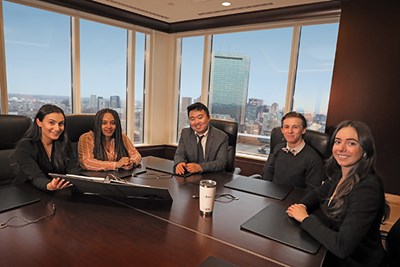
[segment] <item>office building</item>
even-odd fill
[[[121,108],[121,103],[120,96],[110,96],[110,108],[114,109],[118,109]]]
[[[245,55],[241,55],[223,52],[214,52],[212,56],[210,87],[210,93],[211,113],[220,117],[223,115],[227,115],[242,125],[245,123],[245,113],[248,89],[250,64],[250,58]]]

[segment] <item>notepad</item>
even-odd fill
[[[270,204],[269,205],[240,226],[243,229],[254,233],[274,240],[306,252],[314,254],[317,252],[321,245],[310,235],[300,227],[300,223],[286,214],[286,207]]]
[[[281,200],[285,199],[290,192],[293,188],[292,186],[277,184],[269,181],[248,177],[240,176],[225,185],[225,187],[242,191],[259,195]]]
[[[0,188],[0,212],[2,212],[22,206],[30,204],[39,201],[40,199],[30,194],[25,192],[17,187],[13,186],[7,186],[9,187]]]

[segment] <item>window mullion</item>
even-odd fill
[[[282,113],[286,114],[288,112],[292,111],[294,99],[295,85],[296,77],[298,62],[298,57],[300,44],[301,30],[301,26],[295,26],[293,29],[291,54],[289,67],[288,78],[287,88],[286,95],[284,112]]]
[[[80,75],[80,27],[79,18],[75,17],[71,17],[71,77],[71,89],[72,109],[72,113],[81,113],[81,98]]]

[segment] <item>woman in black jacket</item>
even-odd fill
[[[45,104],[38,110],[33,123],[18,144],[15,152],[13,156],[14,161],[13,166],[17,175],[14,180],[14,184],[23,183],[29,181],[39,189],[51,191],[62,189],[72,185],[63,179],[50,177],[48,173],[57,173],[61,174],[72,173],[79,173],[78,162],[73,152],[67,135],[65,131],[65,116],[63,110],[55,105]]]
[[[382,182],[376,171],[376,156],[373,136],[368,126],[361,122],[355,121],[344,121],[338,125],[331,139],[332,155],[326,163],[326,170],[329,179],[321,186],[307,194],[298,204],[291,205],[287,210],[288,215],[301,223],[301,227],[310,234],[328,250],[325,266],[383,266],[385,258],[385,253],[380,236],[380,224],[388,215],[389,210],[384,197],[384,191]],[[323,212],[312,214],[319,207]]]

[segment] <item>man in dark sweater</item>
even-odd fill
[[[285,184],[310,190],[320,185],[324,179],[322,167],[323,166],[322,159],[315,150],[304,142],[303,137],[306,131],[307,124],[306,120],[302,114],[295,112],[288,112],[282,119],[282,123],[281,130],[286,142],[281,144],[276,145],[272,154],[270,154],[264,168],[263,179],[281,184]]]

